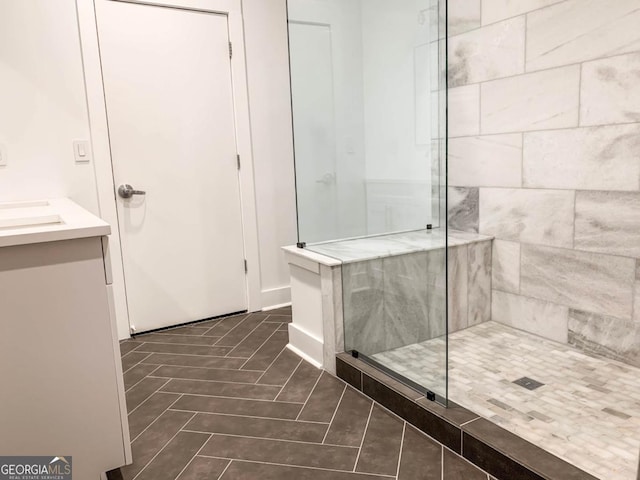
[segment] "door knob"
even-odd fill
[[[119,185],[118,192],[119,196],[123,198],[130,198],[134,195],[145,195],[146,191],[136,190],[129,184]]]

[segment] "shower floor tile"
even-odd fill
[[[550,341],[494,322],[488,322],[449,335],[449,398],[454,401],[557,456],[600,478],[608,480],[635,480],[640,448],[640,369],[611,360],[587,355],[569,346]],[[435,368],[446,347],[444,339],[439,338],[373,355],[374,359],[440,394],[445,393],[441,369]],[[524,377],[543,384],[533,390],[512,382]]]

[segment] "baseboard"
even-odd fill
[[[288,305],[291,301],[291,290],[289,285],[270,289],[262,290],[261,295],[262,310],[267,310]]]
[[[290,322],[289,327],[289,341],[288,348],[298,355],[318,368],[322,368],[324,359],[323,350],[324,345],[322,340],[320,340],[294,324]]]

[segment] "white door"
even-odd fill
[[[247,299],[238,169],[237,164],[227,17],[223,15],[106,0],[99,0],[96,6],[115,185],[130,185],[146,194],[137,194],[127,198],[117,195],[118,212],[130,322],[140,332],[245,310]]]
[[[314,242],[339,239],[337,219],[336,154],[332,54],[331,49],[331,31],[328,26],[312,24],[289,22],[291,80],[298,211],[300,241]]]

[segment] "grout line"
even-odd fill
[[[579,78],[578,87],[578,118],[577,127],[580,127],[582,120],[582,84],[584,64],[584,62],[580,64]]]
[[[330,424],[326,422],[322,422],[307,420],[302,420],[281,418],[269,417],[264,417],[253,415],[234,414],[194,410],[188,410],[168,407],[171,411],[180,411],[190,413],[198,413],[206,415],[212,415],[234,417],[274,420],[286,422],[298,422],[327,426]]]
[[[286,344],[282,349],[275,357],[271,363],[267,366],[263,373],[260,377],[256,382],[256,385],[259,385],[259,383],[269,370],[274,364],[277,360],[281,356],[285,349],[287,349],[287,348]],[[278,331],[277,329],[276,332]]]
[[[201,354],[185,353],[158,352],[146,352],[142,351],[139,353],[149,353],[159,355],[173,355],[191,357],[209,357],[217,359],[223,359],[225,360],[230,359],[247,360],[241,357],[231,357],[216,355]],[[176,345],[174,344],[167,344],[145,343],[148,345]],[[227,347],[216,347],[219,348],[229,348]],[[188,346],[193,346],[192,344]],[[204,344],[200,346],[205,346]]]
[[[178,473],[174,479],[175,480],[177,480],[191,464],[196,458],[209,441],[213,436],[213,434],[210,434],[208,439],[207,439],[196,453],[180,472]]]
[[[459,425],[458,427],[462,432],[462,427],[463,427],[483,417],[477,416],[477,417],[470,420]]]
[[[552,132],[558,132],[574,130],[584,130],[598,128],[611,128],[627,126],[636,126],[640,124],[637,120],[635,121],[587,125],[577,126],[560,127],[526,130],[500,132],[496,132],[481,134],[468,134],[464,135],[450,136],[451,140],[469,139],[479,137],[488,137],[512,135],[541,133]],[[450,184],[449,187],[477,187],[477,185],[460,185]],[[490,188],[517,188],[515,187],[495,186],[483,185],[483,187]],[[627,192],[637,192],[637,190],[620,190]],[[539,187],[522,187],[525,188],[535,188],[539,189]],[[555,187],[552,189],[561,189]]]
[[[143,358],[139,361],[130,367],[125,371],[123,371],[123,375],[133,369],[134,367],[139,365],[140,364],[150,356],[151,356],[151,353],[149,353]],[[137,352],[140,353],[147,353],[145,352]],[[130,353],[132,353],[133,352],[129,352],[127,355]],[[122,358],[124,358],[123,356]]]
[[[334,411],[331,419],[329,423],[329,425],[321,443],[324,444],[332,425],[342,401],[348,385],[344,385],[342,393]]]
[[[277,327],[276,327],[273,332],[267,338],[258,348],[254,350],[254,353],[240,366],[238,370],[247,371],[256,371],[254,370],[242,370],[245,365],[252,359],[256,356],[262,347],[265,346],[278,331]],[[264,373],[267,371],[263,371],[263,374],[264,376]],[[264,326],[264,323],[260,324]],[[257,379],[256,382],[257,384]]]
[[[324,373],[324,370],[320,370],[320,373],[317,378],[315,382],[313,387],[307,397],[304,403],[304,405],[301,409],[296,418],[296,422],[300,417],[300,416],[304,410],[309,400],[317,387],[318,384]]]
[[[220,341],[228,337],[232,333],[238,329],[247,321],[248,317],[243,320],[237,325],[218,340],[213,346],[217,346]],[[237,344],[232,347],[232,351],[240,345],[250,335],[261,325],[262,325],[263,321],[261,320],[257,325],[246,334]]]
[[[375,401],[372,401],[365,429],[363,433],[363,434],[358,452],[355,462],[353,472],[357,474],[356,470],[359,459],[362,449],[364,442],[369,426],[370,420],[372,415],[373,409],[376,403]]]
[[[233,328],[225,333],[225,335],[242,323],[245,319],[249,317],[250,313],[246,313],[244,314],[240,314],[223,317],[218,319],[214,320],[216,323],[215,324],[210,326],[208,330],[201,336],[210,336],[206,334],[208,333],[215,328],[219,327],[221,322],[224,320],[226,320],[241,316],[244,316]],[[224,335],[219,336],[223,338]]]
[[[172,380],[182,380],[198,382],[223,383],[238,385],[257,386],[269,386],[267,385],[257,385],[254,383],[243,382],[226,380],[218,380],[196,379],[192,378],[172,377],[168,377],[150,374],[148,377],[155,378],[168,378]],[[160,365],[158,368],[162,367],[167,365]],[[170,393],[175,393],[174,391]]]
[[[151,397],[157,393],[168,393],[166,392],[160,392],[160,389],[167,385],[171,379],[167,379],[166,382],[153,392],[142,402],[137,406],[129,412],[128,411],[127,416],[131,415],[134,412],[142,405],[148,401]]]
[[[131,445],[136,440],[154,424],[155,424],[160,417],[165,413],[177,402],[181,399],[183,395],[181,394],[177,394],[179,395],[177,399],[173,402],[162,412],[144,429],[138,434],[135,438],[131,439]],[[191,420],[195,414],[183,425],[183,427]]]
[[[192,347],[207,347],[230,348],[236,348],[234,347],[226,347],[218,346],[214,343],[210,344],[200,343],[184,343],[161,341],[154,341],[151,339],[145,338],[145,334],[141,334],[136,338],[141,338],[140,342],[145,342],[142,344],[150,344],[173,345],[178,345]],[[193,338],[201,338],[216,339],[220,340],[225,337],[198,337],[194,336]],[[139,352],[142,350],[138,350],[139,347],[134,350]],[[147,334],[150,335],[159,335],[157,334]],[[150,352],[153,353],[159,353],[157,352]]]
[[[222,459],[225,460],[229,459],[233,461],[267,465],[280,466],[303,469],[323,471],[344,473],[362,475],[369,476],[370,478],[375,477],[394,479],[396,478],[393,476],[381,474],[374,474],[362,472],[351,472],[346,470],[342,470],[310,466],[300,465],[296,465],[279,463],[260,461],[240,459],[231,459],[227,457],[216,457],[204,455],[200,455],[201,457],[208,458]]]
[[[237,438],[245,438],[259,440],[263,440],[277,442],[285,442],[301,444],[308,445],[313,445],[319,447],[325,446],[330,447],[337,447],[346,449],[351,450],[357,450],[358,447],[334,444],[321,444],[316,442],[297,440],[277,438],[264,437],[260,437],[249,435],[242,434],[220,433],[213,433],[213,435],[221,436],[225,436]],[[183,429],[183,431],[193,433],[212,433],[210,432],[204,432],[196,430],[188,429]]]
[[[282,393],[284,389],[287,385],[295,373],[296,373],[303,361],[300,357],[299,362],[283,385],[281,386],[280,390],[276,396],[275,395],[274,401],[278,401],[278,398]]]
[[[134,480],[140,476],[144,471],[166,448],[176,437],[178,434],[182,432],[182,429],[179,429],[173,437],[167,441],[167,443],[155,454],[132,480]],[[192,416],[185,424],[189,422],[194,417]],[[155,423],[154,421],[152,424]]]
[[[296,406],[300,406],[305,405],[299,402],[275,401],[275,400],[240,397],[220,395],[212,395],[192,393],[168,392],[163,391],[162,393],[172,393],[181,394],[184,396],[190,396],[210,398],[217,398],[235,400],[240,400],[253,401],[267,403],[285,404],[290,405]]]
[[[442,444],[440,444],[441,452],[441,476],[442,480],[445,480],[444,473],[444,445]]]
[[[524,49],[523,56],[524,63],[523,68],[523,73],[527,73],[527,50],[528,34],[527,36],[528,24],[529,12],[525,12],[527,13],[524,13],[524,40],[523,44]]]
[[[229,468],[230,466],[233,462],[233,460],[230,460],[223,471],[220,475],[217,480],[221,480],[224,475]],[[214,457],[207,457],[203,456],[201,457],[208,458],[216,458]]]
[[[578,191],[574,189],[573,194],[573,220],[571,225],[572,229],[572,237],[571,235],[572,243],[572,250],[576,250],[576,234],[577,212],[577,201]]]
[[[210,367],[193,365],[176,365],[164,363],[144,363],[144,365],[157,365],[163,367],[182,369],[188,369],[211,370],[215,371],[236,372],[259,373],[263,374],[263,370],[240,370],[239,368],[217,367]],[[246,360],[241,358],[236,358],[239,360]],[[180,377],[170,377],[173,378],[182,378]],[[225,359],[225,357],[221,357],[221,358]]]
[[[406,431],[407,423],[405,420],[403,423],[403,429],[401,439],[400,448],[397,467],[396,473],[396,477],[398,477],[400,473],[400,467],[401,465],[403,448],[405,435]]]
[[[143,381],[144,379],[149,377],[156,371],[160,368],[160,366],[156,366],[158,367],[156,368],[142,378],[137,382],[128,388],[125,389],[125,393],[126,393]],[[158,378],[163,378],[161,377],[155,377]]]

